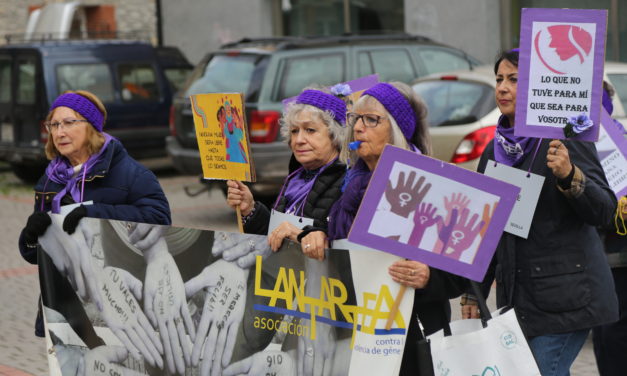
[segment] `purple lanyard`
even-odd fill
[[[311,189],[309,189],[299,197],[298,196],[290,206],[286,208],[285,213],[288,214],[295,213],[293,214],[301,216],[303,215],[305,199],[310,193]],[[275,211],[277,207],[286,190],[289,183],[293,177],[304,171],[304,167],[301,167],[289,174],[286,178],[279,194],[273,206],[273,208]],[[311,183],[312,187],[318,177],[325,169],[336,161],[338,157],[336,157],[322,167],[321,167],[315,177],[313,177]],[[300,214],[296,214],[297,211]]]

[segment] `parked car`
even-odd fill
[[[500,114],[494,98],[494,93],[496,81],[492,66],[485,65],[469,70],[439,73],[416,80],[412,87],[425,101],[428,107],[428,117],[433,146],[434,157],[444,161],[454,163],[471,170],[476,170],[479,159],[487,144],[493,140],[495,128]],[[624,109],[627,105],[627,64],[607,62],[605,66],[605,78],[616,87],[616,95],[613,100],[614,108],[613,116],[627,126]]]
[[[108,111],[108,117],[105,127],[106,131],[121,141],[134,157],[144,157],[165,155],[165,138],[168,133],[169,110],[174,92],[180,87],[193,67],[178,49],[170,47],[156,48],[146,42],[114,40],[65,40],[61,41],[35,41],[0,46],[0,160],[8,161],[16,175],[27,182],[41,177],[46,162],[44,148],[48,135],[42,123],[53,100],[61,93],[67,90],[89,90],[102,99]]]
[[[200,159],[189,99],[189,95],[212,92],[244,92],[247,119],[250,132],[252,156],[256,169],[257,183],[252,186],[254,193],[261,195],[276,194],[287,173],[290,151],[281,139],[278,131],[283,99],[297,95],[304,88],[312,84],[329,85],[376,73],[382,81],[396,80],[410,83],[414,78],[445,70],[468,69],[478,65],[478,61],[461,51],[422,37],[406,35],[387,35],[383,36],[353,36],[314,38],[289,37],[265,39],[244,39],[238,42],[225,45],[219,50],[208,54],[196,67],[186,86],[174,98],[171,121],[171,134],[167,139],[167,150],[176,168],[182,173],[201,174]]]

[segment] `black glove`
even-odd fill
[[[80,205],[80,206],[74,209],[68,214],[67,214],[65,218],[62,226],[64,231],[70,235],[74,233],[79,222],[82,218],[87,216],[87,210],[84,205]]]
[[[24,229],[24,239],[27,245],[35,245],[38,241],[38,237],[44,234],[51,223],[51,220],[49,216],[46,212],[35,212],[29,216],[26,226]]]

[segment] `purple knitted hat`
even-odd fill
[[[325,111],[329,111],[337,122],[342,125],[345,125],[346,117],[346,103],[341,99],[331,94],[328,94],[321,91],[308,89],[300,93],[294,103],[306,104],[311,105]]]
[[[407,99],[395,87],[388,83],[382,82],[370,88],[363,92],[362,96],[367,95],[371,96],[377,99],[385,108],[394,119],[401,130],[406,140],[410,141],[415,131],[416,125],[416,116],[414,111]]]
[[[92,101],[78,94],[72,93],[66,93],[59,96],[54,102],[50,108],[50,112],[51,112],[58,107],[68,107],[75,111],[84,117],[98,132],[102,132],[103,128],[104,115]]]

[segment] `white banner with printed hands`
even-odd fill
[[[486,328],[482,326],[480,319],[468,319],[455,321],[450,324],[452,336],[444,336],[443,329],[427,337],[430,343],[435,375],[442,375],[525,376],[539,376],[540,373],[532,353],[519,325],[514,309],[511,309],[503,313],[499,311],[493,312]]]

